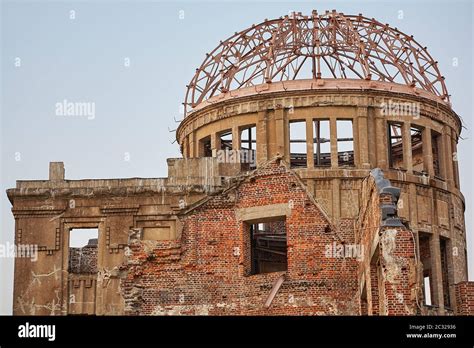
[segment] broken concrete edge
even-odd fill
[[[192,193],[203,194],[207,192],[212,192],[222,187],[217,185],[206,188],[201,185],[190,184],[192,185],[174,185],[152,186],[145,186],[137,187],[132,185],[128,186],[111,188],[112,187],[72,188],[27,188],[23,189],[13,188],[6,190],[7,196],[12,206],[16,197],[27,196],[32,196],[48,198],[62,197],[69,198],[87,198],[92,196],[97,197],[113,195],[127,196],[140,195],[151,195],[165,192],[171,195],[179,195]]]
[[[305,192],[306,195],[309,199],[319,210],[328,223],[331,232],[333,232],[340,241],[345,241],[340,235],[336,226],[323,207],[309,190],[301,178],[296,171],[292,169],[290,165],[285,161],[281,155],[278,155],[259,164],[259,167],[251,171],[243,172],[227,181],[227,186],[223,186],[208,194],[201,199],[195,202],[179,212],[177,216],[186,216],[194,210],[200,207],[217,195],[226,195],[236,190],[242,184],[251,180],[257,176],[261,170],[268,168],[271,164],[276,163],[280,166],[284,167],[287,172],[294,177]]]
[[[194,194],[204,194],[208,192],[212,192],[223,185],[228,177],[217,174],[213,177],[211,183],[206,179],[204,183],[201,176],[185,176],[176,178],[174,175],[169,175],[170,167],[168,167],[168,176],[159,178],[144,178],[138,177],[107,179],[89,179],[67,180],[65,178],[64,162],[49,162],[49,180],[17,180],[14,188],[6,189],[6,194],[12,206],[16,197],[38,197],[46,199],[59,197],[82,198],[97,197],[113,195],[127,196],[140,195],[152,195],[158,193],[166,193],[171,195]],[[195,161],[202,161],[202,158],[195,158],[191,159],[181,158],[169,158],[167,164],[172,165],[178,161],[190,162]]]

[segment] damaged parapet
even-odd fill
[[[397,208],[398,202],[400,195],[400,188],[392,186],[389,180],[384,178],[383,172],[380,168],[376,168],[370,171],[372,176],[373,176],[380,195],[381,205],[381,226],[388,227],[404,227],[404,226],[397,214]]]

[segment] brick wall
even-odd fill
[[[362,184],[362,200],[363,204],[356,226],[356,241],[361,244],[365,252],[364,259],[359,265],[358,272],[360,281],[365,283],[367,293],[368,313],[372,315],[410,315],[418,313],[416,298],[420,295],[416,292],[417,272],[415,261],[414,237],[411,231],[404,226],[398,218],[396,212],[390,211],[390,216],[384,216],[381,208],[389,206],[396,207],[397,201],[396,189],[391,186],[388,180],[383,179],[383,174],[376,174],[381,176],[376,179],[372,176],[368,177]]]
[[[455,290],[457,306],[456,315],[474,315],[474,282],[470,281],[464,281],[466,282],[461,282],[455,285]]]
[[[183,228],[181,239],[172,243],[132,240],[129,256],[125,265],[126,276],[122,281],[122,291],[125,301],[126,314],[187,314],[191,315],[208,314],[218,315],[227,314],[245,315],[318,314],[358,314],[359,306],[357,295],[356,260],[352,258],[336,257],[327,253],[329,245],[354,242],[349,239],[340,239],[342,234],[334,229],[301,184],[298,178],[284,166],[276,162],[271,162],[229,190],[209,198],[195,207],[180,218]],[[256,209],[269,206],[288,207],[286,218],[288,271],[249,275],[250,245],[247,222],[242,220],[239,211],[246,210],[251,213]],[[276,279],[285,273],[285,280],[269,308],[265,308],[264,304]],[[346,236],[353,236],[353,224],[345,223],[344,227]],[[267,209],[265,213],[272,213],[272,209]]]

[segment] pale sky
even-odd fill
[[[471,230],[474,224],[472,201],[474,194],[471,153],[474,149],[471,132],[473,104],[473,4],[469,1],[278,1],[174,1],[1,1],[1,46],[0,153],[1,159],[0,244],[13,243],[14,222],[5,190],[15,186],[16,179],[47,179],[49,161],[64,161],[67,179],[138,177],[163,177],[167,175],[166,157],[180,157],[177,144],[171,144],[175,135],[167,130],[177,128],[173,118],[180,119],[180,104],[184,101],[185,88],[207,53],[230,35],[266,18],[276,18],[295,10],[309,15],[314,8],[321,12],[334,9],[349,14],[361,13],[413,35],[439,63],[440,70],[445,77],[454,110],[463,118],[465,127],[459,146],[461,188],[466,198],[466,215],[470,280],[474,279],[474,241]],[[0,257],[0,314],[12,314],[13,259]],[[64,100],[95,103],[95,118],[55,116],[55,104]],[[124,65],[125,60],[130,62],[129,68]]]

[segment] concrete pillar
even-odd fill
[[[368,122],[368,107],[357,107],[357,118],[356,120],[357,128],[354,124],[354,147],[357,154],[357,159],[356,166],[361,168],[368,169],[370,168],[369,155],[369,145]]]
[[[431,177],[435,176],[434,175],[433,157],[432,152],[432,145],[431,128],[424,128],[422,132],[423,151],[423,155],[424,169],[428,174]]]
[[[233,126],[232,129],[232,149],[235,150],[239,150],[241,147],[241,133],[238,126]]]
[[[63,181],[65,178],[65,174],[64,163],[62,162],[50,162],[49,165],[49,180],[52,181]]]
[[[284,156],[285,160],[289,163],[290,159],[289,148],[289,143],[288,124],[286,121],[283,108],[275,109],[275,131],[277,142],[276,150],[280,155]]]
[[[189,156],[190,151],[189,146],[189,141],[187,135],[183,140],[183,153],[182,153],[184,158],[188,158]]]
[[[416,184],[410,182],[409,187],[409,192],[408,197],[409,203],[410,221],[410,225],[413,226],[417,226],[418,222],[418,218],[417,220],[418,214],[417,210],[418,208],[417,201],[417,197]]]
[[[339,221],[340,217],[340,179],[333,179],[332,182],[332,200],[333,220],[335,221]]]
[[[337,121],[335,117],[331,117],[330,120],[330,136],[331,156],[331,167],[333,168],[337,168],[338,166],[338,159],[337,138]]]
[[[257,116],[256,135],[257,147],[256,145],[257,155],[257,164],[262,163],[268,160],[267,146],[268,136],[267,138],[266,115],[267,114],[266,110],[258,112]]]
[[[359,128],[358,126],[359,122],[358,117],[355,117],[352,121],[352,135],[353,141],[354,161],[354,165],[357,169],[361,167],[360,161],[359,140],[358,132]]]
[[[220,135],[217,133],[211,133],[210,138],[211,138],[211,142],[212,156],[215,157],[217,156],[217,151],[221,149]]]
[[[370,107],[366,110],[368,111],[367,126],[367,140],[371,142],[368,143],[368,157],[370,165],[369,168],[377,167],[377,157],[375,145],[376,141],[375,119],[375,115],[376,111],[373,107]]]
[[[197,157],[198,151],[198,145],[195,138],[196,138],[195,133],[196,132],[192,132],[192,133],[188,135],[189,139],[189,150],[190,148],[189,158]]]
[[[314,168],[314,142],[313,125],[313,121],[311,117],[310,119],[306,119],[306,134],[307,154],[307,168]]]
[[[441,133],[438,138],[438,150],[437,148],[438,154],[438,158],[440,173],[441,178],[446,179],[447,175],[446,168],[446,144],[444,135]]]
[[[451,136],[452,144],[451,149],[453,161],[452,166],[453,164],[453,179],[455,183],[455,186],[459,188],[460,185],[459,176],[458,158],[457,151],[457,141],[456,143],[457,136],[455,131],[451,129]]]
[[[411,137],[411,123],[409,122],[404,122],[402,127],[403,137],[403,150],[404,166],[407,171],[407,173],[412,174],[413,172],[412,148]]]
[[[375,119],[375,146],[376,152],[377,166],[383,170],[387,170],[388,169],[387,134],[387,124],[382,116],[377,115]]]
[[[453,187],[454,185],[453,159],[452,142],[450,131],[450,126],[445,126],[443,131],[442,138],[443,148],[442,146],[443,152],[443,170],[445,175],[445,179],[449,188]]]

